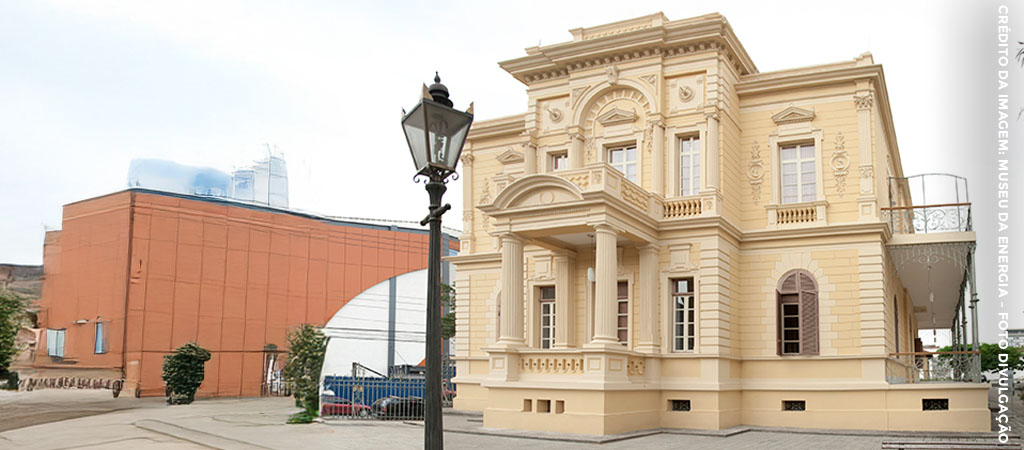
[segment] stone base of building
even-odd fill
[[[741,425],[798,428],[903,431],[948,431],[981,432],[990,431],[990,413],[987,406],[988,385],[967,383],[894,385],[880,389],[788,390],[735,390],[713,391],[647,389],[623,390],[547,389],[506,387],[488,387],[462,382],[454,409],[483,411],[484,427],[597,435],[607,435],[662,428],[719,430]],[[946,400],[947,410],[924,410],[925,399]],[[804,410],[787,410],[787,401],[790,409],[798,409],[802,402]]]

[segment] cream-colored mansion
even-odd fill
[[[921,205],[914,178],[903,175],[882,67],[867,53],[849,61],[760,74],[724,17],[714,14],[671,22],[660,14],[572,31],[572,41],[527,49],[525,56],[500,65],[528,88],[527,113],[474,124],[462,155],[465,204],[461,253],[449,259],[457,264],[457,409],[483,411],[485,427],[605,434],[664,427],[719,429],[738,425],[899,430],[988,430],[987,384],[978,383],[968,324],[976,297],[970,288],[974,242],[964,180],[951,176],[957,199]],[[922,353],[918,329],[951,329],[963,352],[942,355]]]

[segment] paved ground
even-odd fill
[[[88,391],[55,391],[16,394],[20,398],[0,397],[0,424],[12,416],[8,407],[19,403],[19,408],[56,401],[65,404],[103,403],[111,411],[106,413],[8,430],[0,434],[0,449],[190,449],[197,448],[256,449],[354,449],[422,448],[422,427],[414,424],[368,420],[342,420],[306,425],[283,425],[287,416],[296,410],[290,398],[204,400],[186,406],[167,406],[159,399],[121,399],[101,402],[97,395]],[[498,431],[482,429],[479,418],[448,414],[445,428],[462,431],[446,431],[446,448],[476,450],[483,448],[604,449],[694,449],[739,450],[806,449],[877,450],[884,437],[869,435],[816,434],[754,430],[726,437],[684,434],[658,434],[602,444],[531,439],[527,438],[474,434],[479,432]]]
[[[33,425],[101,414],[119,410],[158,406],[164,403],[162,399],[141,399],[128,398],[114,399],[110,390],[61,390],[51,389],[28,392],[14,392],[0,390],[0,432]]]

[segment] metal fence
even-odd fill
[[[925,233],[967,231],[972,231],[971,207],[965,178],[949,174],[929,173],[902,178],[898,177],[889,177],[890,206],[881,208],[883,220],[888,222],[894,233]]]
[[[980,351],[953,351],[951,352],[928,352],[892,353],[886,362],[886,380],[891,384],[938,382],[981,382]]]
[[[324,378],[323,394],[321,398],[321,416],[325,419],[369,419],[392,420],[424,420],[424,403],[425,379],[419,372],[401,371],[399,375],[388,377],[368,376],[358,373],[354,376],[328,376]],[[455,374],[453,361],[445,359],[442,368],[442,407],[450,407],[456,395],[456,387],[451,381]]]

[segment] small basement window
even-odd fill
[[[557,414],[561,414],[564,413],[564,401],[562,400],[556,400],[555,407],[555,411],[553,411]]]
[[[922,411],[928,411],[949,410],[949,400],[945,398],[940,399],[922,399]]]
[[[691,407],[690,400],[670,400],[670,411],[690,411]]]
[[[549,413],[551,410],[550,405],[551,407],[551,400],[537,400],[537,411],[535,412],[542,413]]]
[[[788,401],[783,401],[783,411],[806,411],[806,406],[805,401],[801,400],[792,400]]]
[[[523,407],[522,412],[531,412],[532,410],[532,400],[530,399],[524,399],[523,402]]]

